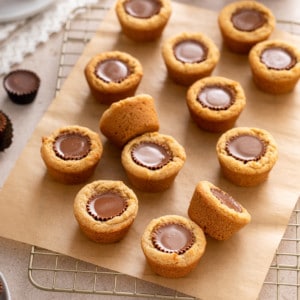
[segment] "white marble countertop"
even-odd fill
[[[3,88],[0,88],[0,109],[7,113],[13,119],[14,129],[14,138],[13,143],[10,148],[0,154],[0,190],[10,171],[32,133],[36,125],[49,105],[55,94],[58,68],[59,64],[63,34],[62,32],[52,36],[48,42],[39,46],[37,50],[34,54],[29,56],[19,65],[15,68],[25,68],[37,71],[40,77],[42,82],[37,99],[32,104],[25,106],[16,105],[9,100]],[[82,294],[44,291],[33,286],[28,278],[28,268],[31,246],[6,239],[0,238],[0,271],[5,277],[10,288],[12,299],[89,299],[131,299],[134,297]],[[292,21],[296,22],[300,19],[299,0],[288,0],[284,1],[276,0],[266,0],[261,2],[267,5],[274,13],[277,19],[287,21]],[[231,1],[191,0],[176,0],[180,2],[214,10],[218,10]],[[285,299],[296,299],[291,297]],[[0,77],[1,82],[4,77]]]

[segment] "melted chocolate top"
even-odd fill
[[[210,86],[206,86],[202,89],[199,92],[197,99],[201,104],[204,107],[206,107],[213,110],[225,110],[227,109],[234,103],[235,97],[234,91],[229,87],[225,86],[217,85],[212,85]]]
[[[266,20],[263,14],[260,12],[254,9],[240,9],[233,13],[231,20],[233,24],[233,25],[236,29],[241,31],[250,32],[255,30],[261,27],[265,24]]]
[[[261,53],[261,56],[260,58],[262,63],[264,63],[269,69],[280,70],[288,70],[295,66],[296,62],[296,59],[290,52],[283,48],[279,47],[271,47],[266,49]]]
[[[128,65],[122,61],[117,59],[106,59],[108,60],[101,61],[97,66],[95,72],[97,77],[108,83],[113,82],[119,83],[126,79],[130,74],[130,71]]]
[[[30,93],[37,90],[40,84],[40,80],[38,76],[33,72],[26,70],[17,70],[12,72],[6,76],[4,81],[4,85],[8,90],[18,94],[25,94]]]
[[[173,253],[182,254],[186,252],[187,250],[191,248],[195,241],[195,238],[192,232],[182,224],[171,223],[160,226],[152,232],[152,241],[154,246],[159,250],[166,253]]]
[[[246,134],[242,134],[234,137],[229,140],[226,145],[226,149],[227,153],[236,159],[242,161],[246,163],[249,161],[256,161],[260,159],[265,153],[266,152],[266,148],[265,144],[262,140],[255,136]]]
[[[75,133],[69,132],[71,133],[64,133],[58,136],[55,140],[54,145],[53,143],[53,148],[57,156],[65,160],[79,160],[87,156],[90,150],[91,144],[90,139],[88,136],[82,135],[79,133]]]
[[[159,13],[162,6],[161,2],[158,0],[127,0],[124,4],[125,11],[130,15],[134,17],[139,18],[145,19],[150,18],[155,15]]]
[[[140,142],[142,143],[136,145],[132,148],[131,155],[132,158],[135,163],[139,165],[147,168],[151,170],[155,170],[161,168],[167,164],[172,160],[172,155],[170,151],[166,147],[159,144],[157,144],[153,142]]]
[[[242,208],[238,202],[236,202],[234,198],[224,191],[220,189],[216,188],[211,188],[211,192],[221,203],[234,210],[237,212],[241,213],[242,212]]]
[[[87,204],[87,211],[95,220],[100,221],[106,221],[122,214],[127,208],[127,204],[126,200],[114,191],[108,191],[102,194],[97,194],[93,196],[89,200]]]
[[[206,60],[207,56],[208,50],[203,44],[198,41],[190,39],[191,40],[187,40],[181,41],[174,46],[174,54],[177,60],[182,62],[185,63],[199,63],[205,60]]]

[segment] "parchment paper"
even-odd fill
[[[161,39],[155,42],[138,44],[128,40],[122,33],[113,10],[108,15],[98,32],[86,48],[58,96],[53,102],[37,127],[0,193],[0,236],[39,246],[169,287],[203,299],[255,299],[260,290],[276,249],[281,239],[299,194],[298,175],[300,164],[300,121],[298,116],[300,109],[300,90],[298,85],[294,92],[283,96],[274,96],[258,91],[253,83],[247,57],[230,53],[223,47],[217,24],[217,13],[173,3],[173,15]],[[99,118],[106,107],[96,102],[91,96],[83,74],[83,69],[90,57],[100,52],[114,49],[129,52],[140,60],[144,69],[144,76],[137,93],[148,93],[154,97],[161,124],[160,132],[174,136],[186,149],[187,161],[171,188],[163,193],[153,194],[136,191],[140,207],[136,221],[125,239],[117,244],[103,245],[89,241],[80,231],[73,215],[73,198],[82,185],[68,186],[55,182],[48,176],[40,154],[41,137],[61,126],[76,124],[87,126],[100,133],[98,127]],[[185,102],[186,88],[177,85],[168,79],[161,55],[161,43],[167,38],[182,31],[200,31],[211,37],[221,50],[221,59],[213,75],[225,76],[239,81],[246,91],[247,105],[235,126],[256,126],[270,131],[277,141],[279,150],[279,159],[267,182],[252,188],[236,187],[221,176],[215,152],[215,145],[220,135],[201,131],[190,118]],[[208,180],[230,193],[248,209],[252,216],[252,222],[227,242],[219,242],[209,238],[206,252],[198,266],[189,276],[179,279],[166,279],[155,275],[148,266],[140,248],[140,237],[150,219],[167,214],[177,214],[187,216],[187,210],[194,188],[199,180]],[[100,134],[104,145],[104,154],[94,176],[89,180],[102,179],[120,179],[130,186],[120,163],[120,152]],[[288,34],[276,31],[274,36],[285,39],[299,46],[299,39]]]

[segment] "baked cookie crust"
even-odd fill
[[[195,268],[199,262],[205,251],[206,245],[206,239],[202,229],[194,222],[184,217],[175,215],[167,215],[152,220],[147,226],[143,234],[141,241],[141,246],[148,263],[154,272],[163,277],[176,278],[185,276]],[[167,225],[168,224],[178,224],[183,226],[189,230],[194,236],[194,241],[191,247],[181,254],[173,253],[166,253],[157,249],[152,240],[153,233],[155,229],[161,226]]]
[[[74,215],[82,231],[87,237],[96,242],[103,243],[111,243],[116,242],[122,239],[128,231],[135,219],[138,212],[138,200],[134,192],[121,181],[103,180],[98,180],[84,186],[77,194],[74,200],[74,205],[73,207]],[[115,193],[126,200],[127,208],[122,214],[105,221],[96,220],[88,213],[87,206],[88,202],[94,195],[107,193],[105,192],[111,192]]]
[[[264,129],[247,127],[238,127],[229,130],[222,134],[216,145],[216,151],[222,172],[227,179],[239,186],[255,186],[261,183],[267,179],[270,172],[274,166],[278,158],[278,154],[277,145],[274,139],[270,133]],[[237,159],[228,153],[227,148],[228,143],[233,137],[248,136],[256,138],[262,142],[265,148],[264,153],[259,157],[255,159],[247,161]],[[251,149],[249,145],[248,149]]]
[[[87,64],[84,70],[85,77],[90,88],[92,94],[94,98],[98,101],[103,104],[109,104],[134,95],[142,79],[143,75],[143,69],[141,64],[138,59],[129,54],[125,52],[117,51],[111,51],[107,52],[101,53],[91,58]],[[97,76],[96,71],[99,64],[109,60],[115,60],[119,61],[123,63],[127,66],[129,71],[129,75],[121,81],[116,82],[112,81],[109,82],[105,81]]]
[[[238,1],[229,4],[222,9],[218,17],[218,22],[219,26],[224,42],[228,47],[231,51],[242,54],[247,54],[253,45],[257,43],[267,39],[271,34],[275,27],[276,21],[274,16],[270,9],[260,3],[256,1]],[[233,14],[239,11],[243,11],[244,10],[253,10],[259,12],[265,20],[264,24],[254,30],[248,31],[243,31],[236,28],[232,22],[232,18]]]
[[[208,37],[201,33],[187,32],[183,32],[173,37],[172,37],[165,41],[162,47],[162,54],[169,76],[177,83],[182,85],[189,86],[197,80],[210,75],[216,66],[219,60],[220,56],[219,50],[213,41]],[[207,51],[206,57],[203,61],[196,63],[184,63],[176,58],[174,54],[174,47],[178,44],[185,41],[195,41],[202,45]]]
[[[210,76],[196,81],[188,90],[186,96],[186,101],[191,117],[199,127],[205,130],[213,132],[223,132],[233,127],[237,119],[243,110],[246,104],[246,97],[243,89],[239,82],[224,77],[216,76]],[[231,96],[231,103],[225,107],[209,107],[202,104],[201,103],[198,98],[200,92],[201,92],[206,88],[215,88],[224,89],[227,94]],[[222,97],[224,96],[213,95],[213,101],[219,100],[220,104],[224,99],[216,99],[216,97]]]

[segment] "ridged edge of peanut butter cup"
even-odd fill
[[[185,226],[183,224],[174,222],[170,222],[165,224],[159,225],[152,231],[151,235],[151,239],[153,244],[156,249],[162,252],[167,253],[175,253],[179,255],[183,254],[191,248],[194,244],[196,240],[196,239],[193,232]],[[167,227],[174,225],[182,228],[185,230],[185,234],[189,234],[189,237],[187,237],[188,241],[184,246],[178,249],[168,249],[161,244],[163,243],[159,243],[158,238],[158,236],[159,232]]]
[[[162,168],[166,165],[171,161],[173,160],[173,154],[172,152],[167,145],[150,141],[142,141],[132,146],[131,151],[131,157],[134,162],[138,165],[149,169],[150,170],[157,170]],[[159,150],[164,157],[164,159],[159,162],[155,165],[149,163],[143,162],[138,158],[136,152],[139,148],[143,147],[143,145],[148,145]]]
[[[118,216],[120,216],[126,211],[128,207],[128,203],[126,199],[119,194],[118,192],[114,191],[107,191],[104,193],[96,193],[90,197],[86,205],[86,208],[89,215],[93,217],[96,221],[100,221],[104,222],[114,218]],[[99,200],[101,196],[105,196],[106,194],[110,194],[116,196],[121,204],[123,205],[123,208],[116,213],[113,213],[109,216],[103,217],[105,216],[100,216],[97,212],[95,208],[93,210],[91,206],[94,201],[97,201],[98,198]]]

